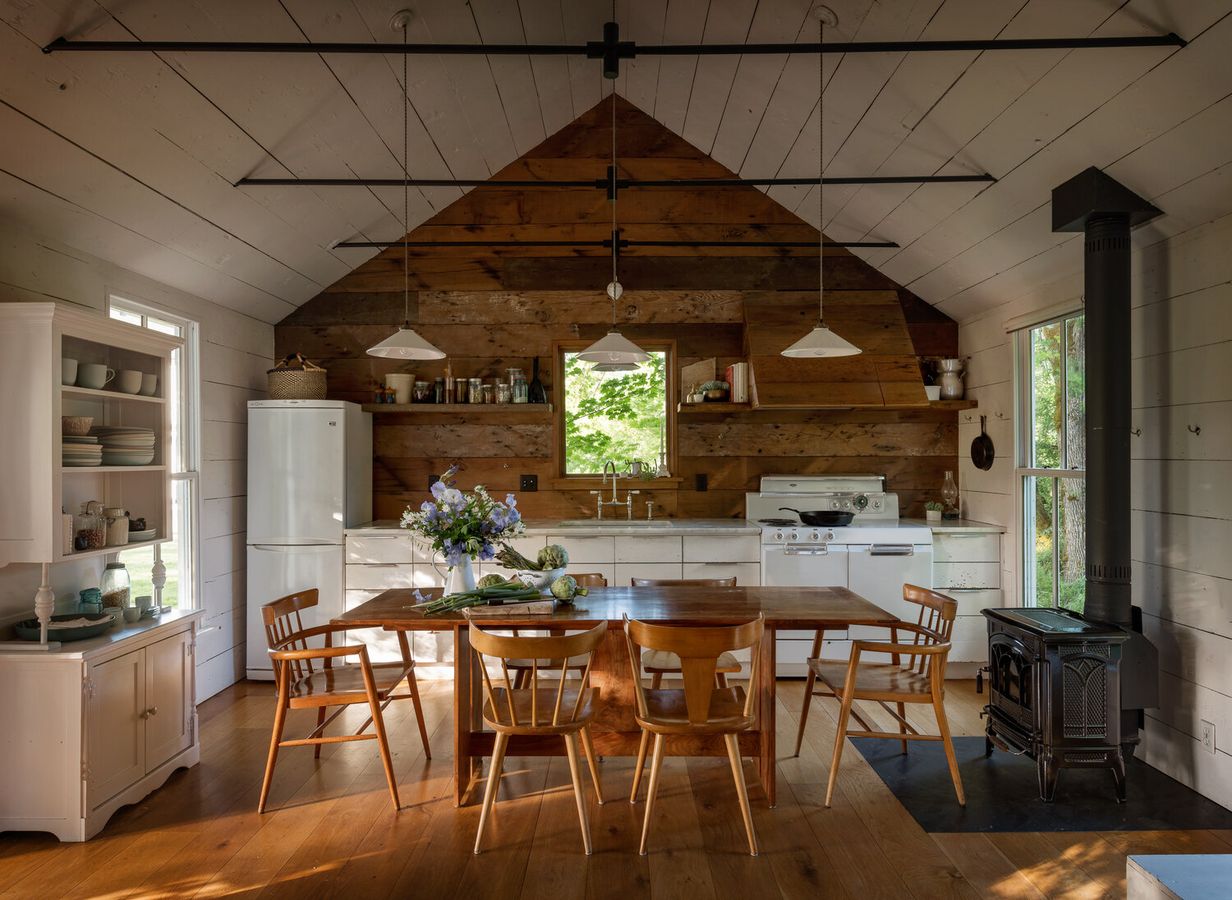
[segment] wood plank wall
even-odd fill
[[[904,514],[922,514],[922,502],[937,495],[945,470],[957,468],[957,415],[949,411],[785,411],[679,417],[677,436],[679,482],[650,486],[659,514],[695,517],[742,517],[744,497],[765,473],[883,473],[904,502]],[[456,375],[493,377],[538,357],[544,383],[553,384],[553,341],[598,339],[611,325],[611,306],[601,291],[610,277],[610,261],[600,248],[417,248],[411,252],[409,318],[422,336],[448,352]],[[617,309],[623,333],[635,341],[672,340],[677,346],[677,367],[713,355],[722,367],[746,354],[745,308],[799,302],[801,292],[816,292],[816,249],[706,248],[638,248],[623,255],[619,275],[627,290]],[[557,481],[552,420],[487,412],[468,414],[379,415],[375,425],[375,511],[388,518],[425,496],[428,477],[459,461],[464,487],[483,482],[495,491],[517,490],[519,474],[537,474],[540,490],[518,495],[527,517],[592,516],[594,497]],[[384,251],[283,320],[274,330],[277,355],[298,351],[328,369],[330,397],[363,402],[388,371],[411,371],[429,380],[444,372],[444,363],[402,365],[365,355],[366,348],[389,335],[404,317],[402,249]],[[604,239],[610,228],[610,205],[599,190],[477,188],[409,234],[410,240]],[[816,241],[817,231],[753,187],[714,189],[625,190],[619,198],[619,222],[627,238],[780,239]],[[640,178],[730,178],[733,174],[629,104],[617,100],[621,173]],[[606,100],[494,177],[560,179],[601,177],[609,160],[611,110]],[[826,289],[884,299],[886,291],[896,291],[917,355],[953,355],[957,349],[957,325],[843,249],[826,249]],[[696,490],[697,475],[707,475],[707,490]]]

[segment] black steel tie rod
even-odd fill
[[[414,187],[580,188],[609,189],[609,179],[576,180],[444,179],[360,178],[258,178],[246,177],[236,182],[236,186],[298,186],[339,187],[354,186],[401,187],[405,184]],[[753,186],[809,186],[817,184],[817,177],[796,178],[634,179],[616,179],[617,189],[657,188],[699,188]],[[993,183],[997,178],[988,174],[962,175],[878,176],[828,176],[821,179],[824,185],[974,183]]]
[[[612,248],[612,239],[595,240],[525,240],[461,241],[439,240],[411,241],[346,241],[333,244],[334,248],[354,248],[381,249],[407,247],[413,249],[424,249],[446,247],[498,248],[505,247],[594,247]],[[777,249],[802,248],[816,248],[817,241],[755,241],[733,240],[652,240],[620,239],[618,248],[657,247],[739,247]],[[861,241],[826,241],[824,246],[840,248],[895,249],[901,246],[895,242]]]

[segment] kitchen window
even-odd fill
[[[1019,331],[1016,336],[1019,454],[1018,473],[1022,505],[1022,568],[1025,605],[1059,607],[1082,612],[1085,598],[1085,318],[1080,311]]]
[[[171,540],[157,546],[167,573],[162,596],[163,604],[178,608],[194,608],[200,605],[197,528],[199,496],[199,344],[197,323],[129,298],[110,294],[108,301],[108,313],[111,318],[154,331],[183,338],[184,346],[173,351],[170,363],[170,382],[165,389],[171,408],[171,448],[166,457],[171,469],[172,513]],[[153,595],[152,570],[155,559],[155,547],[147,547],[119,553],[116,558],[129,570],[134,595]]]
[[[563,428],[563,475],[600,475],[606,461],[613,460],[623,472],[631,462],[638,462],[651,473],[658,468],[661,451],[668,446],[669,350],[644,347],[651,359],[629,372],[595,372],[590,364],[577,358],[580,350],[565,350],[561,352]]]

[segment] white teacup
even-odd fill
[[[76,385],[78,370],[78,360],[66,357],[62,357],[62,385],[71,386]]]
[[[144,396],[153,396],[157,393],[158,380],[158,376],[153,374],[142,374],[140,394]]]
[[[91,389],[102,389],[116,377],[115,371],[101,364],[79,364],[78,369],[78,384],[83,387]]]
[[[120,392],[128,394],[135,394],[139,393],[142,387],[143,373],[137,370],[123,370],[116,375],[115,379],[116,389]]]

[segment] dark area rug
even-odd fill
[[[1115,801],[1113,778],[1108,770],[1062,769],[1054,803],[1039,800],[1035,762],[998,751],[989,759],[984,758],[984,737],[956,737],[954,741],[967,800],[966,808],[958,806],[941,744],[928,742],[913,743],[905,756],[897,742],[866,738],[852,739],[853,744],[926,832],[954,832],[1112,831],[1232,828],[1232,813],[1136,758],[1128,765],[1128,800],[1122,805]]]

